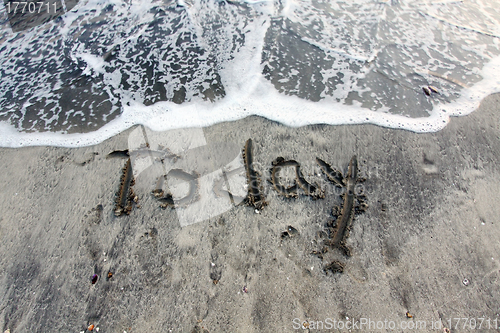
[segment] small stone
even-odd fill
[[[98,279],[98,275],[96,274],[93,275],[91,280],[92,284],[95,284],[96,283]]]
[[[290,236],[294,236],[298,234],[299,233],[297,229],[290,225],[287,229],[288,229],[288,234],[289,232]]]

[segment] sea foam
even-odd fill
[[[487,1],[482,1],[481,14],[488,17],[485,27],[479,22],[443,22],[440,15],[442,10],[458,10],[457,16],[464,14],[453,3],[429,4],[425,13],[411,1],[392,6],[390,2],[358,1],[354,4],[305,1],[232,1],[222,4],[216,1],[185,1],[162,8],[158,2],[129,2],[89,0],[81,2],[60,21],[15,34],[3,26],[3,44],[0,50],[2,82],[0,105],[0,146],[9,147],[44,145],[74,147],[94,145],[137,124],[142,124],[156,131],[193,127],[203,127],[256,115],[294,127],[316,124],[371,124],[417,132],[435,132],[446,126],[451,116],[463,116],[475,111],[483,98],[500,90],[500,52],[497,38],[499,17],[489,9]],[[24,55],[26,67],[39,72],[19,71],[23,61],[11,59],[16,52]],[[432,84],[438,86],[440,93],[426,96],[421,87]],[[47,56],[34,57],[30,44],[41,46]],[[61,104],[69,89],[76,96],[69,106]],[[459,50],[447,50],[456,39],[465,37]],[[74,70],[74,77],[64,78],[64,68]],[[91,19],[107,23],[107,27],[89,24]],[[82,78],[87,81],[82,88],[65,80],[78,82]],[[93,33],[102,39],[94,45],[89,42]],[[90,130],[79,130],[80,123],[86,123]],[[142,45],[147,45],[148,55],[141,54]],[[422,24],[431,24],[422,36]],[[56,44],[64,51],[64,57],[59,56]],[[48,61],[54,61],[54,67],[43,66]],[[155,66],[148,67],[148,58]]]

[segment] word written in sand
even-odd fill
[[[320,158],[316,158],[316,162],[326,179],[335,186],[343,189],[341,196],[341,206],[332,208],[332,218],[326,224],[323,233],[322,248],[312,253],[324,261],[326,252],[336,249],[347,257],[351,257],[351,250],[346,243],[355,215],[364,212],[368,206],[365,202],[366,196],[354,193],[356,185],[366,179],[358,177],[358,162],[356,156],[352,156],[345,175]],[[229,197],[233,203],[237,201],[248,205],[258,210],[264,209],[267,204],[262,186],[261,175],[254,168],[252,144],[252,140],[248,138],[242,151],[243,161],[243,167],[224,173],[222,178],[214,182],[213,190],[217,197],[225,195]],[[281,196],[290,199],[298,198],[299,190],[313,200],[325,199],[325,191],[317,183],[312,184],[307,181],[302,173],[300,163],[294,160],[278,157],[272,163],[269,182],[274,190]],[[191,174],[179,169],[171,169],[167,174],[160,177],[152,194],[159,201],[162,208],[172,208],[189,205],[199,200],[199,191],[200,185],[198,180],[200,176],[196,173]],[[120,189],[117,194],[115,215],[130,214],[135,195],[132,189],[134,182],[130,158],[128,158],[122,174]],[[243,172],[243,168],[245,173],[247,186],[246,198],[238,197],[228,189],[223,189],[222,183],[234,174]],[[176,200],[171,193],[165,193],[163,187],[165,180],[171,177],[180,179],[187,183],[189,187],[186,196]],[[289,186],[283,184],[280,177],[280,169],[292,167],[294,171],[294,183]],[[340,261],[334,260],[324,265],[324,272],[343,273],[344,266]],[[292,231],[285,236],[293,235]],[[290,226],[289,230],[297,230]]]

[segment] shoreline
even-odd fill
[[[48,146],[72,148],[80,148],[102,144],[108,140],[141,124],[156,131],[178,130],[180,128],[210,128],[222,123],[238,122],[250,117],[260,117],[295,128],[317,126],[314,124],[326,124],[332,126],[373,125],[395,130],[400,129],[418,133],[432,133],[441,131],[456,117],[463,117],[475,112],[483,100],[499,93],[498,88],[500,81],[494,73],[500,72],[500,55],[491,60],[481,71],[483,79],[472,86],[466,88],[455,101],[445,104],[434,104],[429,116],[412,118],[399,114],[369,110],[358,105],[337,104],[330,97],[318,102],[307,101],[294,96],[285,96],[275,90],[269,82],[263,79],[253,85],[261,87],[238,102],[223,100],[208,106],[194,101],[178,105],[172,102],[158,102],[151,106],[145,106],[139,103],[132,103],[124,106],[121,115],[94,131],[85,133],[71,133],[65,134],[50,132],[36,132],[32,133],[20,132],[4,121],[0,122],[0,148],[18,148],[32,146]],[[439,98],[440,94],[438,91],[428,98]],[[205,108],[206,116],[202,116],[200,110]],[[345,109],[349,109],[348,118]],[[274,113],[268,110],[280,110]],[[422,102],[414,101],[417,105]]]
[[[484,98],[479,109],[466,116],[453,118],[440,132],[418,133],[369,125],[316,125],[292,128],[255,116],[202,128],[205,143],[228,142],[242,148],[250,137],[253,142],[253,159],[266,171],[279,156],[299,161],[306,179],[318,180],[311,168],[317,156],[345,174],[353,154],[358,157],[359,173],[368,179],[363,183],[368,209],[354,218],[346,243],[352,250],[350,258],[334,251],[320,258],[311,254],[322,246],[321,234],[331,217],[331,209],[342,201],[336,193],[327,193],[325,199],[313,200],[304,195],[286,199],[267,184],[266,199],[269,204],[256,214],[254,208],[241,204],[203,222],[182,226],[175,210],[161,208],[151,193],[157,183],[155,177],[141,176],[134,188],[140,208],[134,207],[129,215],[115,217],[113,210],[125,159],[105,159],[108,152],[129,149],[130,129],[94,146],[75,148],[42,147],[0,148],[1,191],[0,196],[1,310],[0,329],[16,332],[81,332],[92,323],[103,332],[294,332],[294,319],[310,321],[370,319],[376,321],[412,322],[425,321],[428,325],[422,332],[436,331],[429,324],[453,318],[500,318],[498,280],[500,276],[499,237],[500,157],[500,93]],[[323,272],[324,267],[336,259],[345,265],[343,273]],[[290,225],[296,230],[291,237],[281,237]],[[94,273],[100,277],[95,284],[90,283]]]

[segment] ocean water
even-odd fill
[[[142,124],[156,131],[201,126],[258,115],[292,126],[315,124],[352,124],[367,123],[419,132],[437,131],[445,127],[451,116],[465,115],[475,110],[483,98],[500,90],[500,7],[496,0],[351,0],[347,1],[293,0],[202,0],[154,1],[81,0],[59,4],[62,14],[35,20],[13,19],[7,4],[0,11],[0,146],[14,147],[32,145],[79,146],[95,144],[136,124]]]

